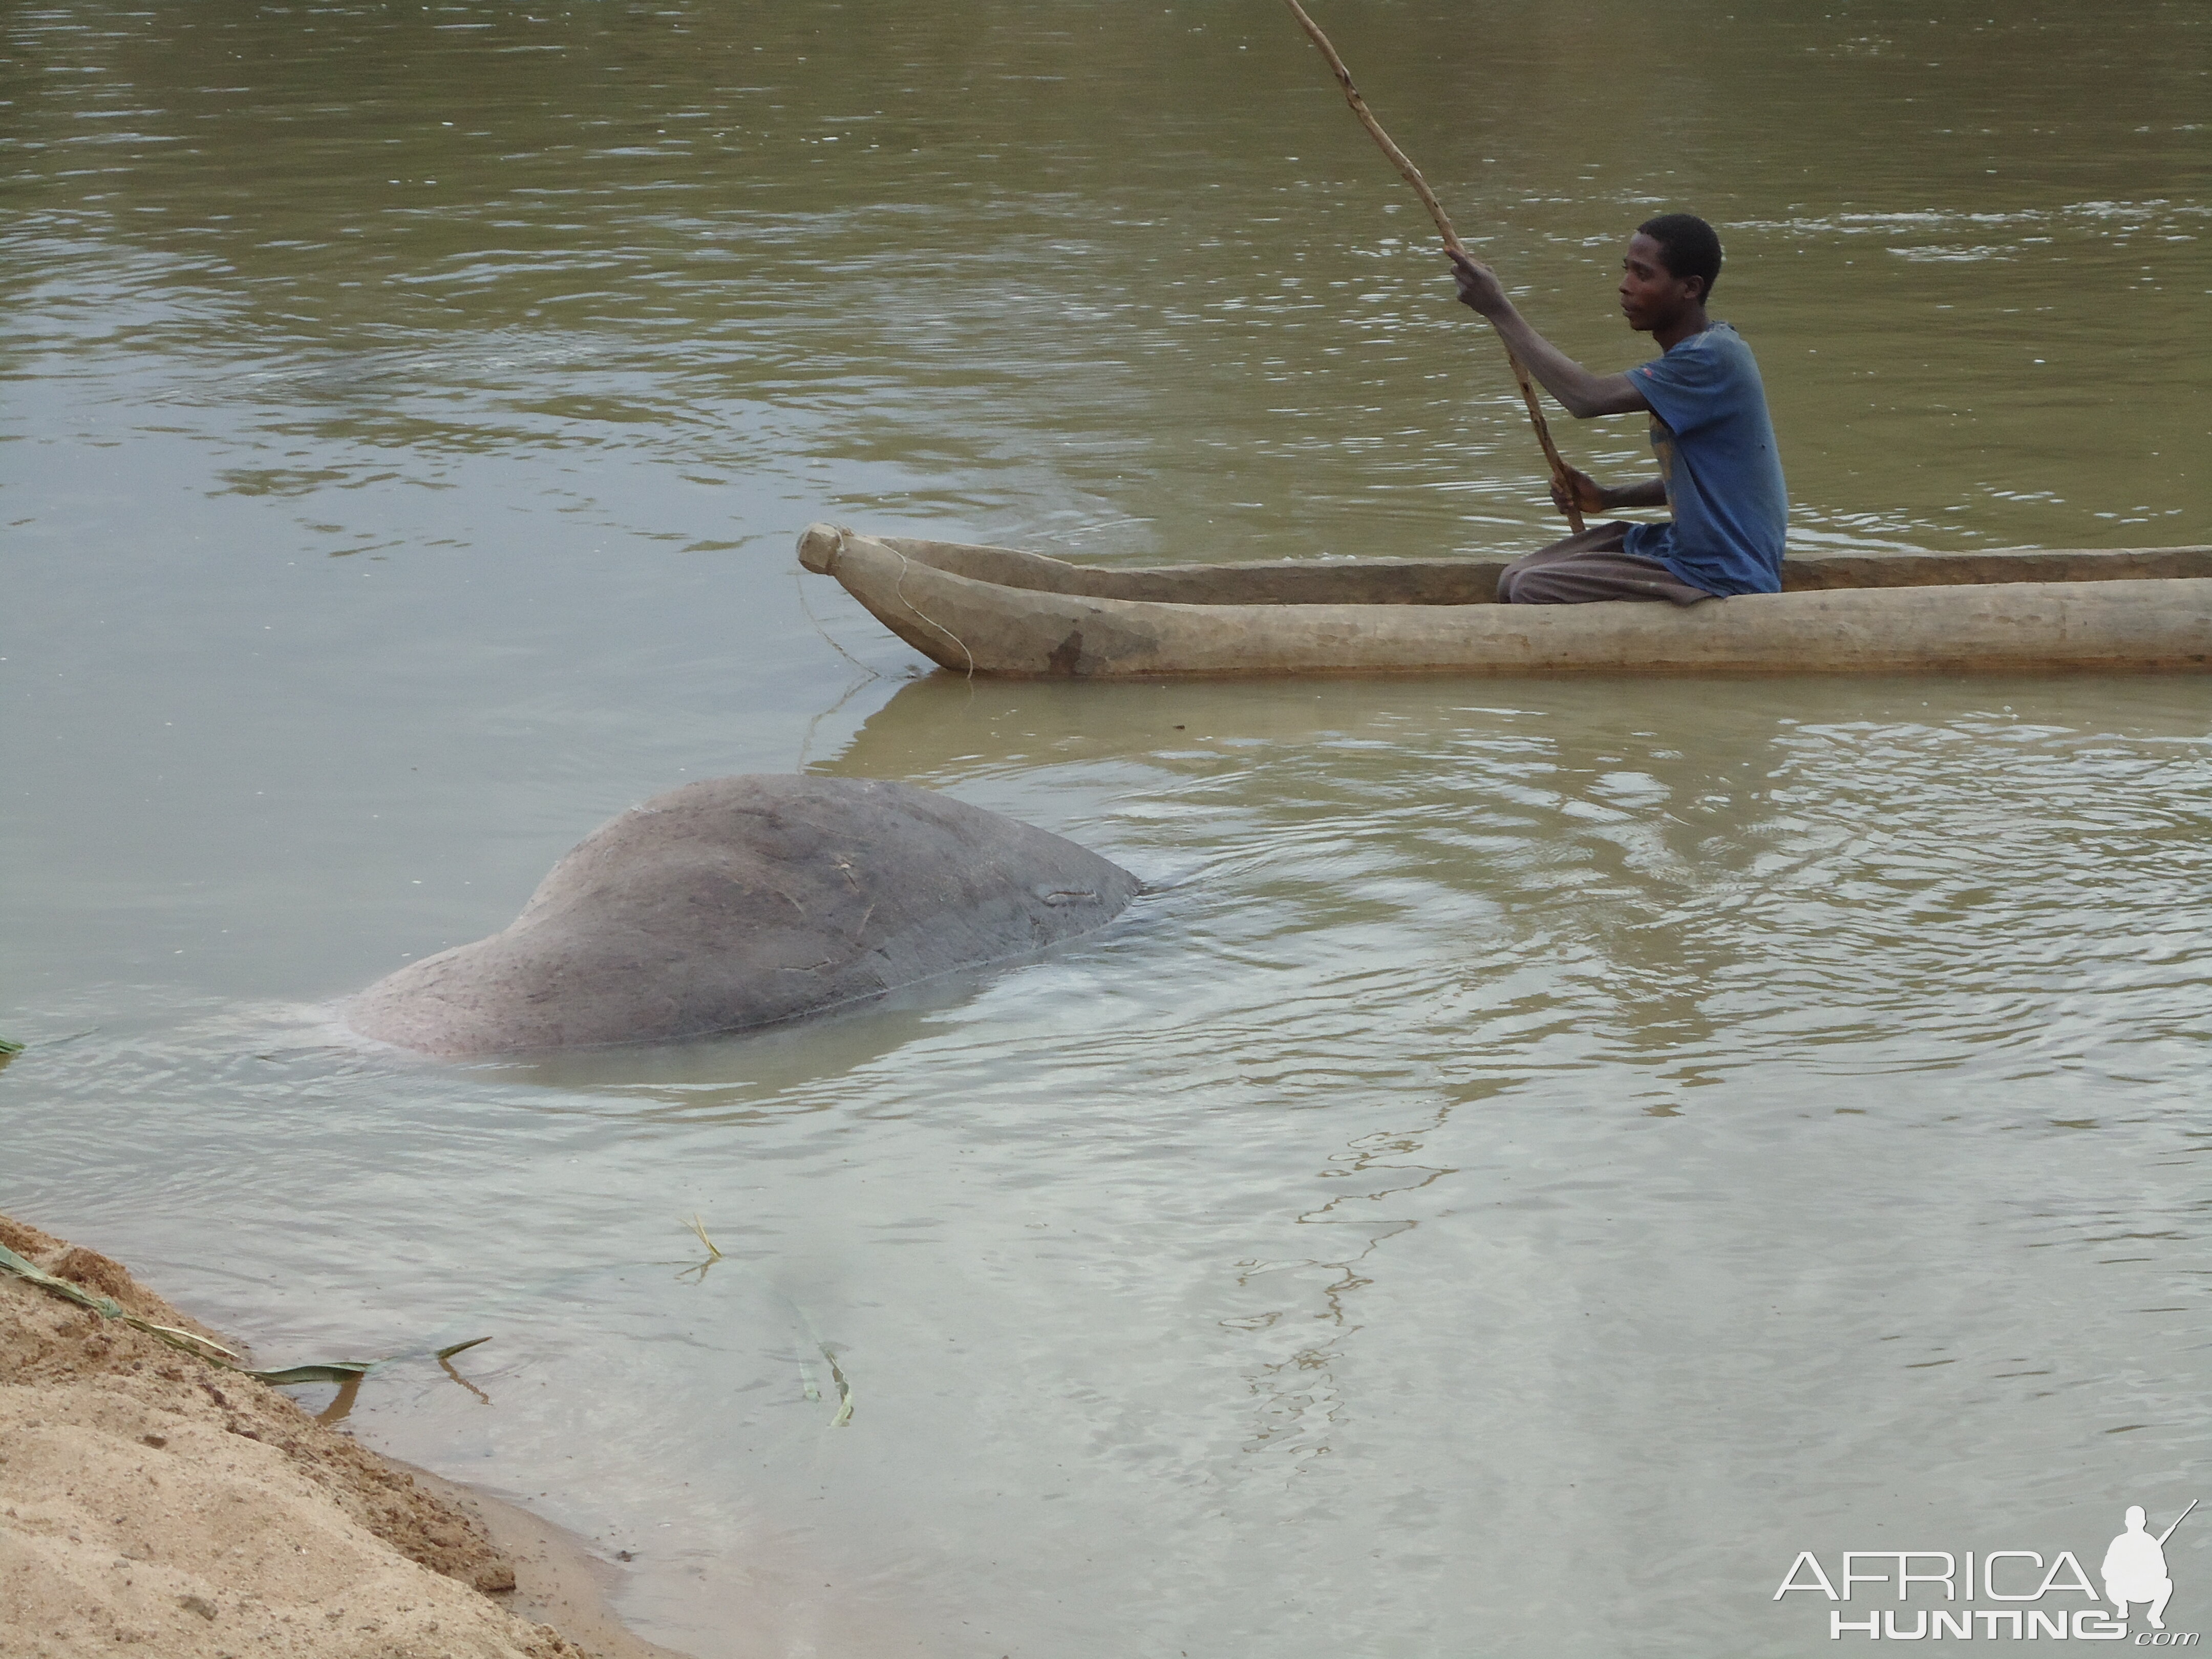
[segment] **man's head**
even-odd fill
[[[2146,1523],[2145,1510],[2140,1506],[2130,1506],[2126,1510],[2124,1519],[2126,1528],[2130,1531],[2140,1531],[2144,1529]]]
[[[1662,335],[1678,331],[1686,323],[1703,327],[1702,311],[1722,265],[1722,252],[1718,237],[1710,224],[1695,216],[1677,213],[1660,216],[1640,224],[1626,252],[1620,290],[1622,307],[1632,329]]]
[[[1657,246],[1664,268],[1678,279],[1696,276],[1704,279],[1699,298],[1707,299],[1722,268],[1723,251],[1717,234],[1711,224],[1694,215],[1675,213],[1659,216],[1645,222],[1638,228],[1638,235],[1650,237]]]

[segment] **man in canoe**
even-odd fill
[[[1500,602],[1552,604],[1629,599],[1693,605],[1714,597],[1779,591],[1787,511],[1785,487],[1760,377],[1751,351],[1730,325],[1709,319],[1706,301],[1721,268],[1722,247],[1711,226],[1690,214],[1667,214],[1642,223],[1626,247],[1619,295],[1631,328],[1651,334],[1665,355],[1624,374],[1597,374],[1549,343],[1517,311],[1489,268],[1455,253],[1459,299],[1486,318],[1532,374],[1577,419],[1646,410],[1661,476],[1645,483],[1607,488],[1573,468],[1552,494],[1562,513],[1572,502],[1587,513],[1667,506],[1672,522],[1598,524],[1508,565],[1498,583]]]

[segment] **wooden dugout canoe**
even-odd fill
[[[805,569],[833,576],[894,633],[945,667],[981,674],[1073,678],[1422,672],[1472,675],[2188,672],[2212,670],[2212,547],[1953,554],[1834,553],[1794,556],[1784,565],[1785,592],[1680,607],[1658,602],[1504,606],[1493,599],[1503,557],[1304,561],[1134,568],[1088,567],[1017,550],[860,533],[819,522],[800,534],[798,554]]]

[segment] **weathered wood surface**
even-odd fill
[[[1565,607],[1495,605],[1496,575],[1509,560],[1413,558],[1113,568],[1086,567],[1014,550],[908,538],[879,538],[819,523],[801,534],[799,555],[806,569],[834,576],[899,637],[954,671],[1041,678],[1419,672],[1481,675],[2197,671],[2212,670],[2212,547],[1936,554],[1852,552],[1791,556],[1782,594],[1743,596],[1689,608],[1626,602]]]

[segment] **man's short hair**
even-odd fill
[[[1638,227],[1638,233],[1651,237],[1660,246],[1662,263],[1669,273],[1679,279],[1698,275],[1705,279],[1705,293],[1709,295],[1721,270],[1723,252],[1717,233],[1710,223],[1692,214],[1672,213],[1651,218]]]

